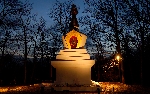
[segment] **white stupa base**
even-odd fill
[[[55,86],[56,90],[65,90],[65,88],[70,88],[71,90],[72,91],[76,89],[80,88],[79,91],[86,91],[86,88],[91,88],[90,85],[92,85],[91,78],[91,67],[95,64],[95,60],[90,60],[90,55],[88,54],[86,49],[63,49],[65,50],[60,50],[60,51],[56,57],[56,59],[55,61],[51,61],[52,66],[55,68],[56,68],[56,80],[53,85]],[[66,86],[71,86],[69,87],[64,87]],[[81,87],[78,87],[79,86]]]
[[[95,61],[93,60],[84,60],[79,62],[75,61],[68,61],[64,60],[66,61],[52,61],[52,66],[56,68],[56,81],[53,83],[56,85],[68,85],[66,84],[71,85],[85,85],[90,86],[92,84],[91,79],[91,68],[94,64]]]

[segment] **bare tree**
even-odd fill
[[[90,15],[85,15],[87,16],[83,16],[79,18],[79,23],[81,24],[81,28],[83,25],[83,27],[87,27],[82,30],[86,31],[86,35],[88,36],[88,44],[87,42],[86,47],[90,53],[90,51],[94,52],[93,55],[94,57],[95,55],[96,63],[94,66],[94,68],[97,73],[94,75],[97,75],[96,80],[100,80],[100,74],[99,76],[100,72],[99,69],[101,69],[102,61],[104,58],[105,49],[104,48],[105,45],[103,43],[105,39],[104,37],[104,33],[106,33],[104,29],[100,27],[98,23],[95,23],[97,22],[93,19],[92,18]]]
[[[13,30],[17,29],[17,27],[19,23],[18,23],[20,19],[19,16],[20,15],[26,15],[28,14],[29,6],[28,8],[29,4],[25,3],[23,3],[17,0],[16,2],[16,0],[14,1],[15,0],[10,1],[6,0],[2,0],[1,4],[0,2],[1,7],[0,14],[1,15],[0,20],[0,28],[2,32],[1,31],[1,36],[4,36],[5,40],[4,38],[3,41],[0,42],[3,43],[2,50],[2,57],[4,54],[5,46],[10,37],[9,37],[12,33]]]
[[[100,0],[96,1],[96,0],[93,1],[89,0],[85,0],[86,5],[88,6],[85,10],[84,12],[90,14],[93,19],[95,20],[95,24],[99,24],[94,27],[98,28],[102,28],[97,31],[98,32],[103,32],[101,33],[106,35],[104,35],[105,37],[105,43],[107,39],[108,43],[106,46],[108,47],[113,47],[115,43],[116,45],[116,50],[117,54],[121,55],[120,44],[120,37],[119,39],[120,35],[121,31],[120,31],[123,27],[123,22],[119,21],[121,20],[121,14],[122,16],[121,11],[123,11],[119,8],[117,8],[121,6],[119,6],[119,2],[120,4],[121,2],[115,0],[111,1],[107,0],[104,1]],[[121,81],[125,82],[124,81],[124,77],[123,74],[124,73],[120,74],[120,78],[122,74],[122,78],[123,77]],[[122,71],[120,72],[123,72],[123,68],[122,67],[121,69],[121,65],[118,66],[120,66],[120,70],[122,69]],[[109,43],[111,45],[109,46],[108,45]],[[122,62],[119,63],[121,64]]]
[[[26,66],[28,57],[27,56],[32,53],[28,53],[30,52],[30,48],[32,43],[30,43],[34,41],[30,40],[34,37],[32,36],[35,36],[36,33],[35,32],[33,29],[35,29],[34,26],[33,22],[34,24],[34,19],[36,15],[28,15],[26,16],[20,16],[21,19],[18,33],[16,34],[16,38],[20,39],[19,40],[19,43],[23,44],[19,46],[21,46],[21,50],[24,55],[24,73],[25,71],[24,78],[24,82],[26,85],[26,80],[27,76],[26,78],[27,73],[27,69]]]
[[[37,29],[37,32],[35,36],[31,38],[33,39],[32,40],[34,44],[33,56],[34,56],[34,66],[32,76],[31,80],[33,78],[34,72],[36,67],[34,67],[38,65],[37,64],[36,62],[37,62],[36,60],[35,62],[36,58],[40,58],[40,63],[44,66],[46,62],[45,60],[44,62],[45,58],[48,58],[50,54],[49,51],[49,47],[50,43],[49,42],[51,39],[52,38],[50,33],[48,29],[46,27],[46,22],[43,17],[40,17],[39,22],[38,21],[36,25]],[[42,76],[43,73],[39,74]]]
[[[135,32],[134,33],[136,36],[137,43],[139,44],[137,48],[140,48],[140,56],[141,60],[140,58],[141,66],[140,64],[141,70],[141,83],[142,85],[147,84],[147,81],[145,79],[147,78],[146,75],[147,68],[146,67],[147,65],[144,56],[145,58],[145,47],[144,49],[145,45],[145,38],[146,36],[149,32],[149,24],[150,26],[149,21],[150,17],[149,14],[150,2],[147,0],[141,0],[143,1],[138,0],[132,1],[127,0],[123,2],[127,5],[125,6],[129,8],[128,9],[127,13],[130,14],[127,18],[126,16],[127,21],[126,19],[127,24],[128,22],[130,27],[132,26],[132,30],[133,28]]]
[[[123,56],[127,59],[120,63],[121,64],[123,65],[121,69],[122,75],[122,81],[125,82],[124,75],[125,69],[124,71],[125,65],[127,69],[127,63],[130,68],[130,72],[132,76],[133,72],[135,74],[133,66],[131,63],[132,62],[136,62],[131,60],[131,56],[136,57],[135,53],[137,52],[140,47],[141,68],[141,81],[143,84],[143,79],[147,78],[146,75],[146,70],[147,72],[146,65],[144,56],[145,51],[144,47],[146,46],[145,43],[145,38],[149,33],[149,8],[150,2],[147,0],[141,0],[143,1],[137,0],[133,1],[125,0],[121,1],[113,0],[114,1],[107,0],[103,1],[103,0],[94,1],[89,0],[85,0],[85,4],[89,7],[85,9],[85,13],[89,14],[92,16],[90,17],[96,20],[94,21],[102,25],[107,28],[107,33],[105,33],[106,40],[116,44],[116,49],[117,53],[121,55],[122,54],[120,53],[128,55],[127,56]],[[133,77],[134,76],[130,77],[133,78]]]
[[[56,30],[59,32],[61,32],[61,34],[65,34],[65,33],[69,32],[69,23],[71,19],[69,18],[71,17],[70,12],[71,6],[73,2],[72,1],[68,1],[64,2],[56,1],[56,2],[51,10],[49,15],[50,17],[51,18],[52,18],[55,24],[58,24],[56,25],[55,26]]]
[[[1,36],[0,34],[1,38],[0,41],[1,45],[0,43],[1,47],[1,51],[2,57],[4,56],[7,44],[6,46],[7,43],[8,45],[8,41],[14,40],[11,36],[15,34],[13,34],[15,29],[16,30],[17,30],[20,24],[19,22],[21,21],[20,15],[21,16],[25,16],[29,14],[31,12],[29,12],[31,8],[29,3],[25,2],[25,3],[20,2],[22,1],[14,0],[10,0],[12,1],[6,0],[1,0],[0,5],[1,8],[0,13],[1,17],[0,15],[0,24]],[[9,48],[11,48],[10,46]]]

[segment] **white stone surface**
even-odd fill
[[[56,59],[70,60],[74,60],[78,61],[86,59],[90,59],[90,55],[88,54],[87,53],[86,49],[67,49],[63,50],[60,50],[60,51],[56,57]]]
[[[94,64],[95,62],[94,60],[90,60],[90,57],[86,50],[87,49],[64,49],[66,50],[61,50],[58,54],[56,58],[58,60],[51,62],[52,66],[56,68],[56,79],[55,84],[58,85],[56,84],[61,84],[65,85],[67,83],[70,85],[78,84],[79,85],[89,85],[93,84],[91,82],[91,68]]]

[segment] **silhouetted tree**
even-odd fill
[[[29,13],[31,6],[30,8],[30,4],[28,2],[24,2],[24,3],[20,1],[16,0],[2,0],[0,3],[1,10],[0,11],[0,27],[1,33],[0,37],[1,35],[0,44],[2,57],[1,60],[4,61],[2,60],[4,55],[6,51],[7,50],[8,52],[6,53],[9,53],[10,49],[12,52],[11,48],[13,47],[11,47],[14,41],[15,40],[16,42],[16,39],[11,39],[14,37],[14,32],[16,29],[17,31],[20,26],[20,22],[21,20],[20,16],[27,16],[30,12]],[[7,49],[6,48],[7,46]]]
[[[52,18],[55,24],[55,30],[56,30],[62,34],[67,34],[65,33],[69,32],[69,22],[71,21],[70,17],[71,17],[70,13],[72,2],[73,4],[73,1],[69,1],[61,2],[56,0],[56,2],[53,6],[53,7],[50,12],[49,15],[50,18]]]
[[[139,73],[141,73],[141,80],[142,82],[146,83],[146,75],[146,71],[148,71],[148,68],[146,68],[147,64],[145,62],[145,52],[146,52],[144,48],[146,46],[145,42],[145,38],[146,36],[149,32],[149,4],[150,4],[148,0],[144,0],[140,1],[141,0],[131,1],[127,0],[119,1],[115,0],[111,1],[107,0],[104,1],[100,0],[97,1],[85,0],[85,2],[88,7],[89,8],[86,8],[84,12],[88,14],[92,20],[92,21],[96,22],[93,24],[100,24],[100,26],[97,25],[97,29],[98,28],[102,26],[103,28],[107,28],[107,33],[105,33],[106,40],[109,44],[109,40],[112,44],[116,44],[116,50],[120,55],[122,52],[123,56],[123,62],[121,62],[123,66],[120,67],[122,72],[122,80],[123,82],[127,82],[126,79],[130,80],[132,79],[133,83],[138,83],[139,81],[138,79],[137,81],[133,80],[134,78],[139,79]],[[134,59],[140,57],[141,59],[141,68],[140,68],[139,61],[140,60]],[[124,76],[124,72],[126,74],[126,78]],[[108,43],[106,47],[109,48]],[[140,72],[137,70],[141,69],[141,72]],[[130,71],[129,71],[128,70],[128,66],[130,69]],[[134,67],[136,63],[137,67]],[[89,21],[85,22],[88,23],[89,23]],[[140,54],[139,51],[139,47],[140,49]],[[134,62],[138,61],[137,62],[137,63]],[[130,72],[130,74],[128,73],[129,72]]]
[[[20,22],[19,31],[17,31],[16,38],[19,39],[19,43],[22,45],[20,45],[22,53],[24,54],[24,73],[25,71],[24,76],[24,82],[26,85],[26,80],[27,76],[26,78],[27,72],[27,67],[26,69],[27,64],[26,66],[27,62],[27,58],[28,60],[27,55],[28,57],[30,53],[31,55],[30,51],[31,53],[30,48],[31,50],[31,45],[33,41],[32,42],[33,35],[34,37],[36,33],[35,33],[34,29],[36,29],[36,27],[34,27],[34,20],[36,16],[37,15],[33,15],[29,14],[25,16],[22,15],[20,16],[21,20]]]
[[[146,68],[147,64],[145,60],[146,60],[145,57],[145,46],[146,46],[145,42],[145,38],[146,36],[149,32],[149,19],[150,19],[149,15],[150,9],[149,11],[150,5],[149,7],[150,3],[148,0],[141,0],[143,1],[137,0],[133,1],[125,0],[124,3],[125,5],[123,6],[128,8],[128,10],[126,10],[127,14],[126,19],[126,23],[128,23],[128,25],[134,32],[135,37],[136,35],[135,40],[136,38],[136,42],[138,45],[138,50],[140,47],[140,62],[141,66],[140,64],[141,73],[140,71],[141,75],[140,73],[141,79],[141,83],[142,85],[147,84],[148,86],[147,80],[144,80],[147,78],[147,74],[146,74],[148,70],[148,68]]]
[[[113,0],[115,1],[111,1],[105,0],[106,1],[97,0],[99,1],[94,0],[94,1],[89,0],[85,0],[85,4],[88,6],[85,10],[84,13],[86,13],[90,15],[90,17],[94,23],[92,23],[94,28],[92,29],[93,31],[95,27],[96,29],[97,27],[97,32],[101,32],[102,35],[103,33],[103,37],[101,37],[104,41],[104,42],[108,41],[107,45],[105,42],[105,45],[108,49],[109,47],[111,48],[115,48],[115,45],[113,44],[116,44],[116,52],[121,55],[120,44],[120,33],[123,33],[121,32],[120,32],[123,27],[121,20],[121,17],[122,15],[119,3],[122,3],[118,1]],[[123,68],[122,69],[120,64],[119,67],[120,65],[120,70],[123,70],[121,71],[122,73],[122,78],[123,76],[122,80],[124,83]]]

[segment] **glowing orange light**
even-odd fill
[[[117,56],[116,58],[119,62],[120,57],[121,56]]]
[[[118,61],[122,60],[121,59],[121,58],[118,54],[116,57],[117,62]]]
[[[82,37],[79,32],[78,32],[74,30],[73,30],[68,33],[67,34],[65,38],[65,40],[69,49],[71,49],[70,40],[70,39],[72,36],[77,37],[78,42],[76,48],[79,48],[80,45],[82,40]]]

